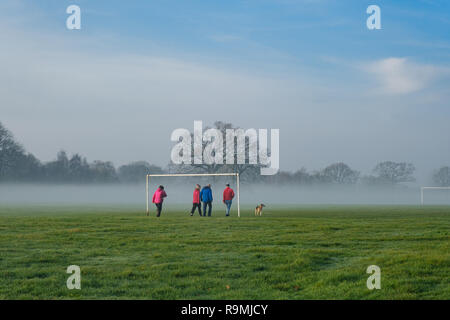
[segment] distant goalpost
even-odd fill
[[[421,205],[424,205],[424,191],[427,190],[450,190],[450,187],[421,187]]]
[[[213,174],[147,174],[146,177],[146,211],[147,217],[149,214],[149,187],[150,177],[185,177],[206,176],[235,176],[236,178],[236,189],[237,207],[238,217],[240,217],[240,196],[239,173],[217,173]]]

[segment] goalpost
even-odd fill
[[[240,217],[240,200],[239,177],[239,173],[216,173],[214,174],[147,174],[146,177],[146,211],[147,217],[149,214],[149,187],[150,177],[185,177],[206,176],[235,176],[236,178],[236,189],[237,207],[238,217]]]
[[[424,190],[450,190],[450,187],[421,187],[421,205],[424,205]]]

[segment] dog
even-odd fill
[[[260,216],[262,215],[262,211],[265,206],[264,204],[259,204],[261,205],[257,205],[255,209],[255,216]]]

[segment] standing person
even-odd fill
[[[226,187],[223,192],[223,202],[226,206],[226,216],[229,216],[232,203],[232,199],[233,199],[235,195],[233,189],[229,187],[231,186],[228,184],[226,184]]]
[[[193,193],[193,206],[191,211],[191,215],[192,217],[194,213],[197,208],[198,208],[199,215],[202,216],[200,200],[200,192],[201,186],[198,184],[197,183]]]
[[[200,198],[203,203],[203,216],[206,216],[206,208],[208,205],[208,216],[211,216],[212,206],[213,197],[212,194],[211,186],[209,183],[207,186],[203,187],[200,194]]]
[[[167,195],[162,185],[160,185],[153,195],[152,202],[155,203],[157,210],[156,209],[157,215],[155,216],[160,217],[161,212],[162,210],[162,206],[164,198],[168,196]]]

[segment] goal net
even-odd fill
[[[232,204],[236,204],[238,218],[240,215],[240,190],[239,173],[234,173],[194,174],[146,174],[146,212],[147,216],[151,210],[151,199],[153,194],[160,184],[164,186],[168,196],[164,201],[164,206],[168,203],[172,205],[177,204],[183,204],[186,212],[188,206],[190,212],[192,205],[193,191],[197,183],[201,185],[202,187],[208,184],[212,184],[213,195],[214,203],[224,206],[222,202],[222,193],[227,183],[231,185],[230,186],[235,192],[235,197]],[[217,207],[212,210],[216,211]]]
[[[450,187],[421,187],[420,195],[421,197],[421,204],[424,205],[425,203],[430,204],[450,204]]]

